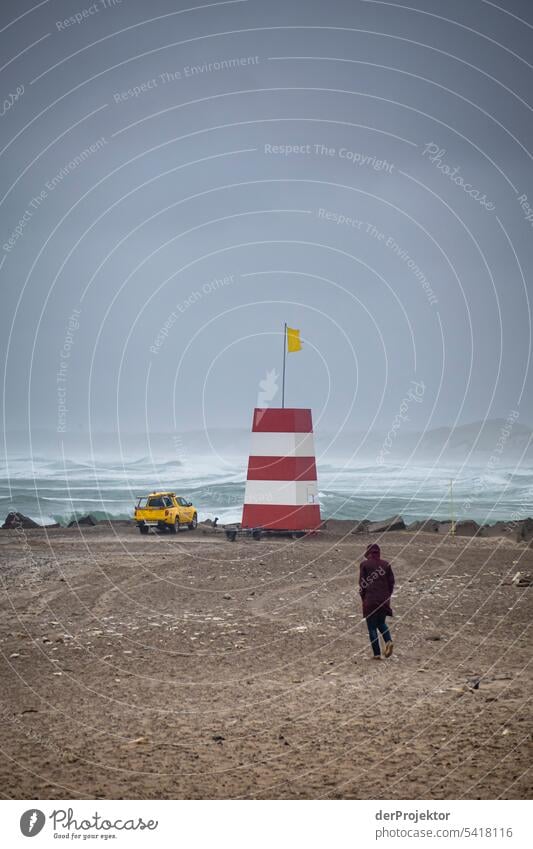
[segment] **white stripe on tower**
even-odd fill
[[[295,506],[318,503],[317,481],[298,481],[248,480],[246,484],[245,499],[246,504],[279,504]]]
[[[293,457],[293,456],[306,457],[314,457],[314,439],[312,433],[259,432],[253,432],[251,443],[250,456]]]

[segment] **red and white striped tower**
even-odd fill
[[[260,528],[295,531],[317,529],[321,522],[319,505],[311,409],[274,408],[255,408],[252,431],[252,444],[250,452],[242,520],[242,528]]]

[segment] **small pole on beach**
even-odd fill
[[[282,380],[282,403],[281,405],[284,409],[285,391],[285,376],[286,366],[287,330],[287,325],[288,324],[284,323],[283,340],[283,357]]]
[[[454,480],[450,479],[450,498],[451,520],[451,526],[450,531],[451,535],[455,535],[455,513],[454,509],[453,490],[453,481]]]

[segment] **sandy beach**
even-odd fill
[[[1,618],[1,782],[3,798],[390,798],[525,798],[531,795],[531,653],[526,636],[531,623],[531,588],[512,584],[514,573],[533,571],[533,548],[504,538],[464,538],[403,531],[385,533],[378,539],[397,576],[392,630],[396,648],[391,659],[373,663],[356,587],[358,564],[370,537],[349,534],[350,523],[336,523],[317,538],[227,542],[223,534],[208,529],[142,538],[131,524],[119,523],[83,528],[0,532],[0,557],[3,588]]]

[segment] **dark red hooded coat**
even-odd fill
[[[366,619],[373,613],[382,612],[389,616],[393,615],[390,603],[395,581],[393,571],[389,563],[380,557],[380,549],[377,544],[373,544],[366,550],[366,559],[360,564],[359,589],[362,600],[363,615]]]

